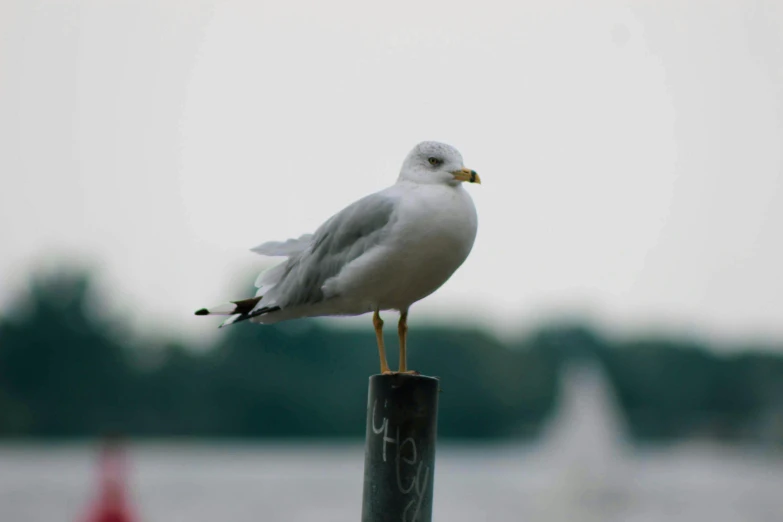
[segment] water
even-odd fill
[[[538,442],[531,445],[439,445],[435,473],[434,521],[446,522],[517,521],[532,522],[739,522],[780,522],[783,518],[783,454],[731,448],[697,440],[666,448],[640,450],[629,443],[621,414],[599,367],[587,365],[565,370],[558,410]],[[340,522],[360,520],[363,472],[363,444],[200,444],[173,442],[133,444],[128,448],[132,502],[142,522]],[[31,522],[80,521],[95,493],[95,448],[87,445],[38,446],[0,444],[0,522]]]
[[[436,464],[434,520],[444,521],[690,521],[783,521],[783,458],[763,458],[708,445],[686,445],[663,451],[637,453],[626,459],[614,474],[584,475],[581,468],[569,466],[539,450],[517,446],[490,447],[442,447]],[[171,444],[132,445],[128,450],[132,460],[131,495],[140,520],[152,522],[262,521],[315,522],[359,521],[360,515],[363,455],[362,445],[274,445],[240,446]],[[94,493],[94,451],[88,446],[41,447],[25,445],[0,447],[0,521],[5,522],[79,521]]]

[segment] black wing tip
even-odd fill
[[[255,317],[259,315],[263,315],[267,314],[281,310],[281,306],[274,306],[270,307],[265,307],[261,309],[255,311],[248,314],[249,318]]]
[[[200,309],[195,312],[195,315],[200,316],[209,315],[209,313],[208,309],[204,308]]]

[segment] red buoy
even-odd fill
[[[127,491],[125,454],[121,445],[116,439],[110,439],[104,443],[99,456],[99,474],[98,493],[87,517],[84,522],[135,522],[136,518],[132,514],[128,501]]]

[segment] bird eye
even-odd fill
[[[428,160],[429,163],[434,166],[440,165],[442,162],[442,160],[434,157],[429,157]]]

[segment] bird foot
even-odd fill
[[[421,373],[417,371],[412,370],[403,372],[387,370],[382,372],[381,371],[382,375],[399,375],[397,374],[414,375],[418,376],[422,374]]]

